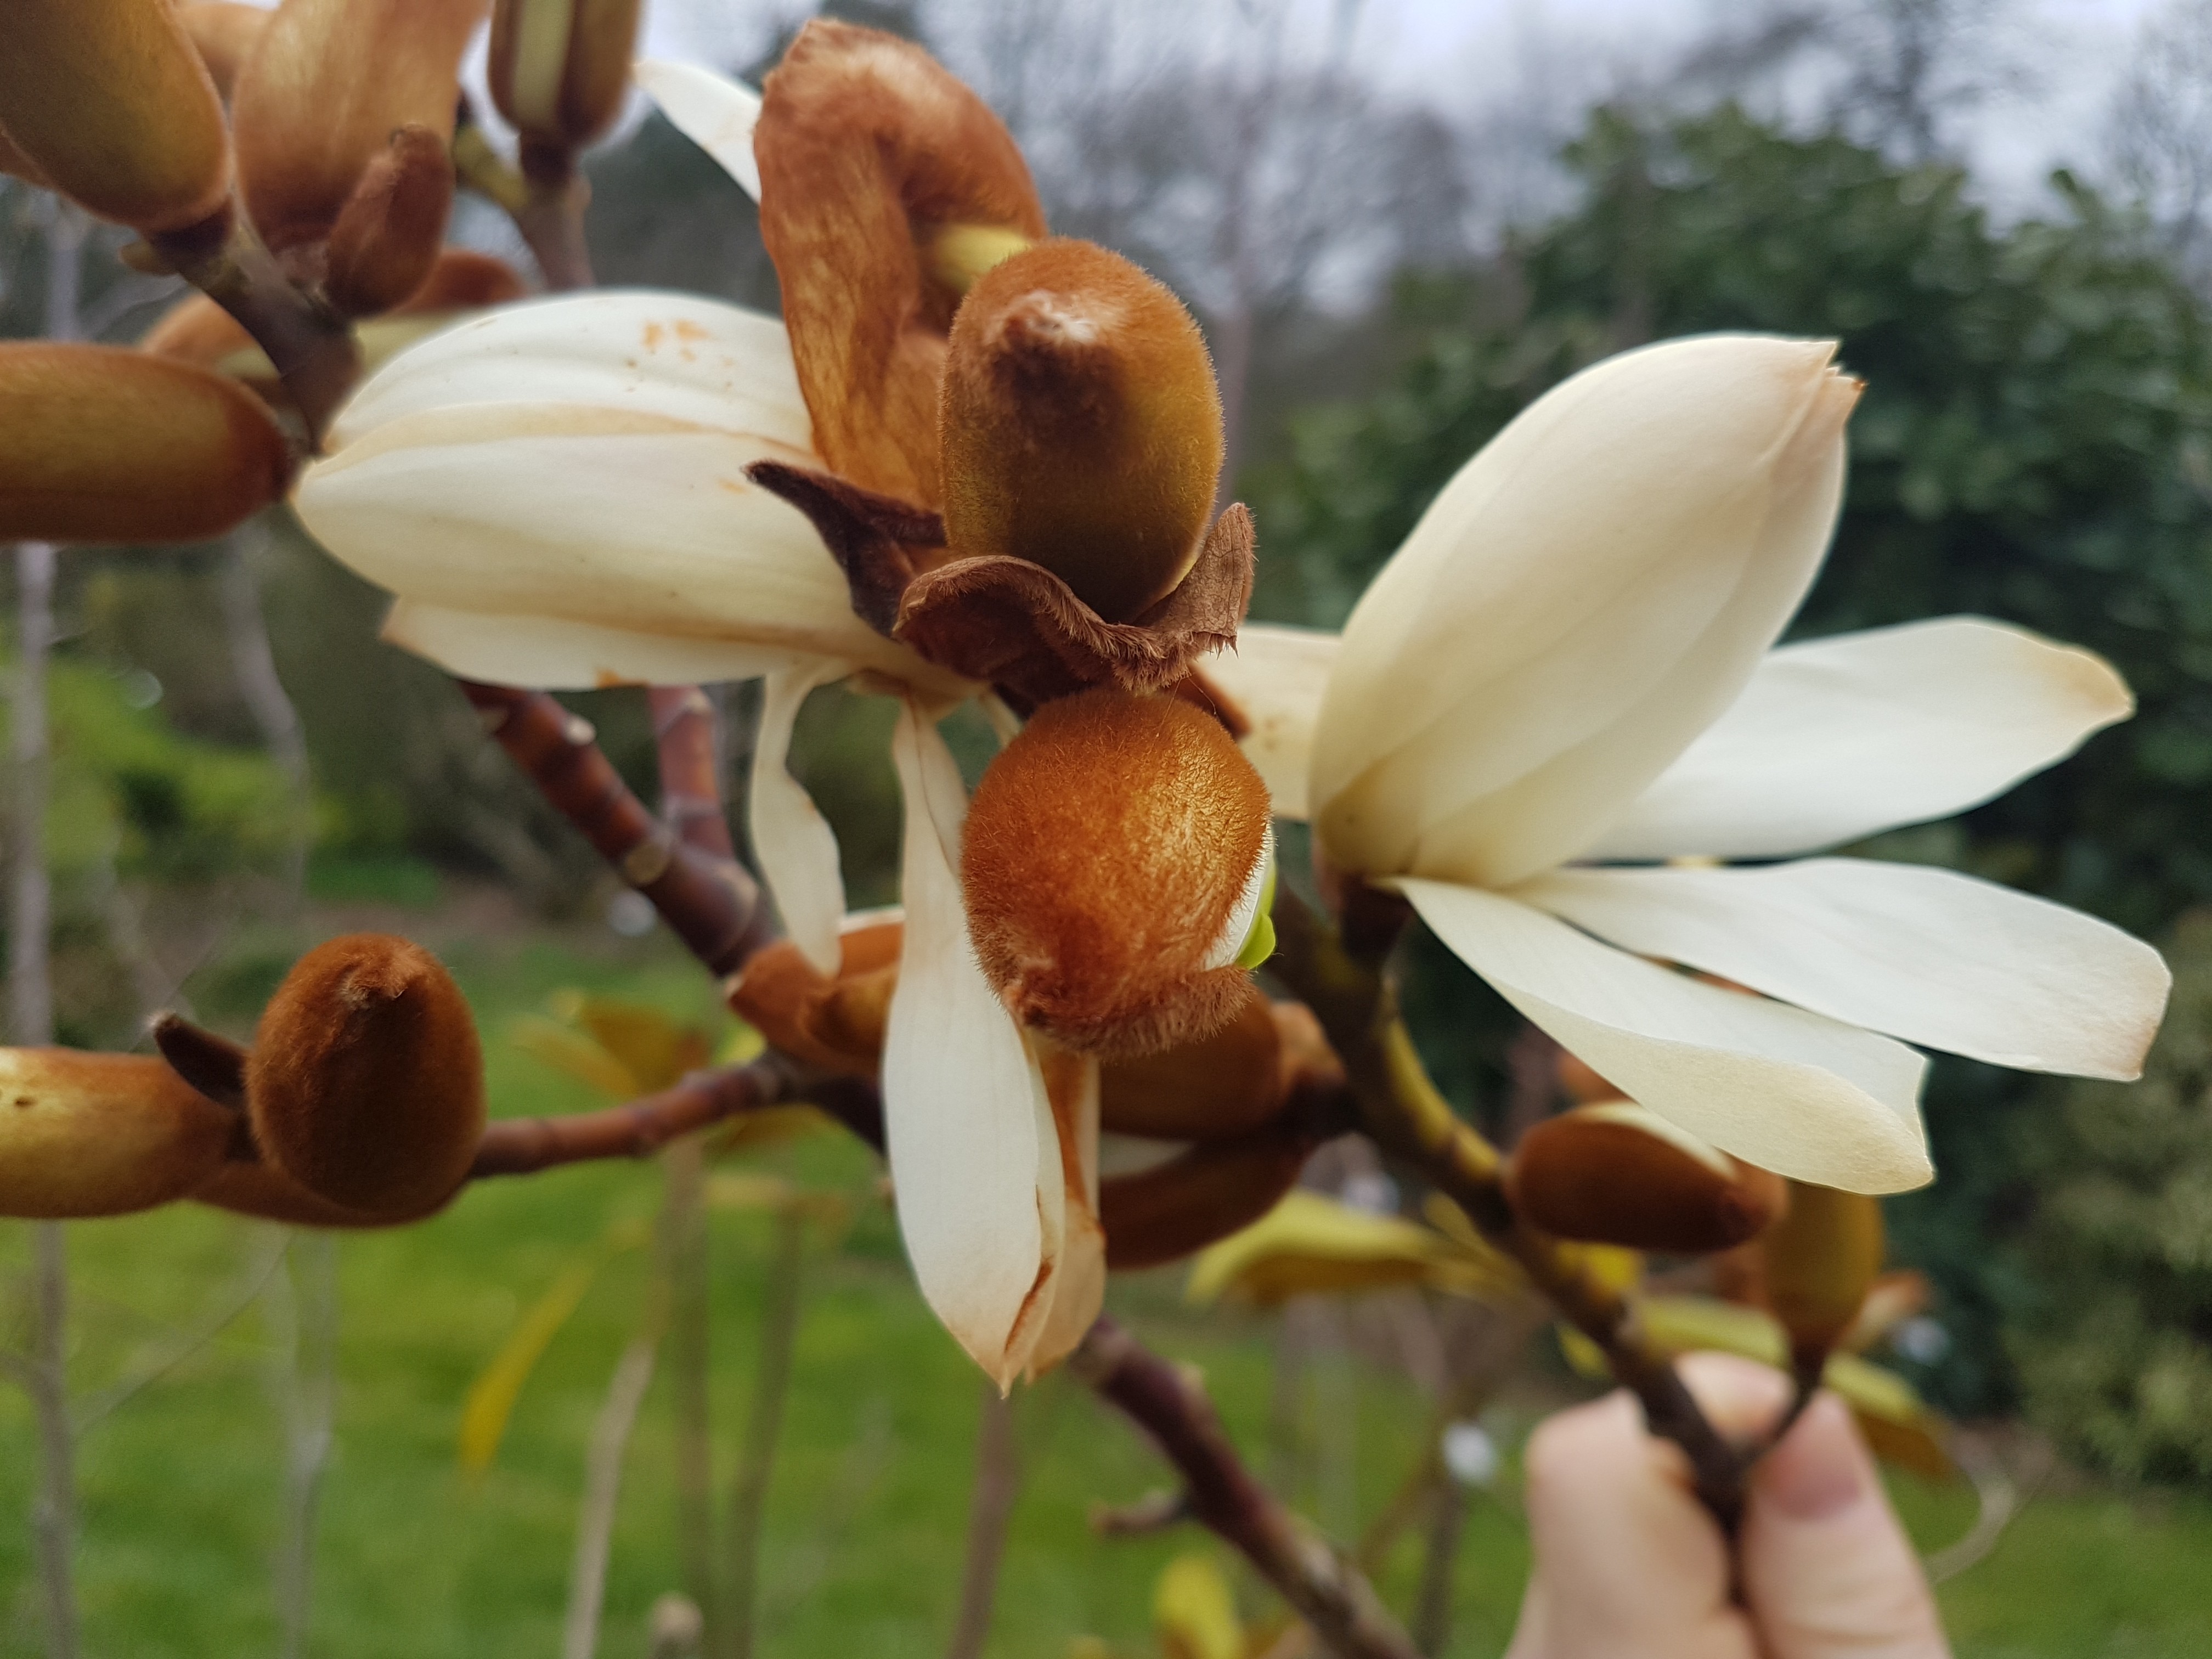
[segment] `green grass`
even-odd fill
[[[323,1492],[311,1651],[327,1659],[556,1653],[586,1437],[615,1358],[641,1316],[649,1263],[638,1250],[615,1256],[526,1385],[493,1469],[474,1483],[458,1472],[454,1434],[465,1389],[533,1297],[619,1219],[651,1217],[659,1197],[656,1168],[608,1164],[485,1185],[423,1227],[344,1239],[337,1447]],[[769,1504],[761,1651],[769,1656],[936,1655],[957,1601],[980,1382],[914,1295],[867,1157],[848,1143],[827,1139],[785,1149],[775,1164],[793,1178],[850,1189],[861,1201],[849,1235],[811,1260],[793,1387]],[[269,1333],[257,1306],[83,1437],[80,1580],[90,1655],[148,1659],[270,1651],[276,1637],[270,1582],[283,1467]],[[2212,1653],[2212,1504],[2095,1492],[2034,1502],[1988,1559],[1944,1589],[1962,1659],[2127,1659]],[[1078,1633],[1147,1652],[1152,1581],[1173,1553],[1206,1545],[1194,1532],[1107,1542],[1088,1530],[1092,1503],[1130,1500],[1164,1481],[1152,1455],[1079,1387],[1054,1378],[1018,1401],[1025,1471],[990,1650],[994,1659],[1062,1655]],[[89,1395],[236,1289],[270,1235],[238,1218],[181,1206],[150,1216],[73,1226],[75,1386]],[[703,1018],[712,998],[688,965],[653,949],[460,939],[447,950],[483,1021],[495,1111],[579,1110],[594,1101],[499,1040],[503,1024],[562,985],[618,991]],[[672,1438],[665,1372],[648,1399],[630,1451],[608,1589],[605,1655],[642,1655],[645,1610],[677,1581]],[[1172,1273],[1115,1284],[1115,1304],[1164,1351],[1202,1367],[1239,1442],[1257,1456],[1265,1443],[1273,1336],[1264,1321],[1182,1309]],[[725,1211],[714,1220],[715,1410],[719,1439],[732,1445],[747,1401],[768,1237],[757,1216]],[[1501,1651],[1526,1568],[1524,1543],[1507,1503],[1480,1498],[1467,1528],[1455,1654]],[[1409,1455],[1424,1411],[1404,1380],[1363,1368],[1353,1373],[1358,1518],[1374,1515]],[[0,1656],[40,1652],[26,1527],[0,1527]],[[26,1513],[35,1467],[28,1410],[12,1389],[0,1393],[0,1513]],[[1966,1526],[1968,1501],[1906,1483],[1899,1498],[1922,1540],[1939,1546]],[[0,1231],[0,1284],[20,1285],[26,1230]],[[1384,1594],[1403,1608],[1416,1567],[1410,1542],[1382,1577]]]

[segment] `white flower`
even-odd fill
[[[1718,859],[1778,860],[1968,809],[2055,762],[2133,708],[2124,684],[2101,659],[1976,618],[1948,618],[1769,650],[1811,583],[1833,531],[1844,471],[1843,429],[1856,387],[1831,369],[1826,343],[1715,336],[1664,343],[1608,359],[1540,398],[1460,471],[1361,599],[1345,631],[1312,740],[1310,787],[1316,830],[1333,864],[1403,893],[1437,935],[1522,1012],[1638,1101],[1724,1150],[1789,1176],[1861,1191],[1900,1191],[1931,1177],[1917,1100],[1925,1062],[1908,1042],[2017,1067],[2120,1079],[2137,1075],[2170,982],[2155,951],[2092,917],[1946,870],[1847,858],[1712,868]],[[1743,996],[1644,958],[1686,965],[1766,994]]]

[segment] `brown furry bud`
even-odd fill
[[[280,252],[326,239],[372,160],[385,152],[393,132],[404,126],[422,127],[444,144],[453,132],[460,56],[485,11],[489,0],[286,0],[270,21],[239,76],[232,106],[240,185],[250,216],[269,245]]]
[[[939,401],[947,331],[972,279],[974,239],[940,247],[947,228],[985,229],[1033,241],[1045,235],[1044,218],[1026,167],[1009,133],[977,97],[915,44],[840,21],[808,22],[766,82],[753,144],[761,177],[761,233],[778,272],[798,375],[812,418],[816,448],[832,470],[852,483],[933,508],[940,502]]]
[[[0,174],[6,174],[42,187],[49,187],[50,182],[38,165],[15,146],[3,130],[0,130]]]
[[[472,1017],[457,987],[433,956],[404,940],[380,934],[356,934],[330,940],[299,960],[264,1012],[247,1069],[248,1107],[257,1142],[270,1162],[314,1195],[349,1209],[380,1215],[417,1214],[447,1198],[466,1176],[483,1129],[484,1102],[481,1055]]]
[[[1108,1132],[1157,1139],[1212,1141],[1232,1138],[1257,1127],[1280,1110],[1287,1096],[1280,1031],[1268,998],[1247,981],[1237,1010],[1220,1030],[1202,1039],[1152,1054],[1105,1062],[1101,1070],[1100,1126]]]
[[[218,535],[283,495],[292,459],[284,438],[258,400],[238,385],[203,369],[118,347],[28,342],[0,344],[0,540],[22,538],[76,542],[196,540]]]
[[[237,1213],[296,1226],[325,1229],[355,1229],[395,1226],[423,1218],[443,1206],[444,1198],[419,1210],[376,1213],[350,1209],[315,1194],[273,1166],[264,1163],[233,1161],[220,1164],[212,1176],[189,1193],[190,1200]]]
[[[511,265],[494,256],[455,247],[440,249],[425,281],[398,309],[404,314],[486,307],[519,299],[527,293],[527,286]]]
[[[1675,1254],[1700,1255],[1727,1249],[1757,1236],[1772,1224],[1786,1203],[1783,1178],[1714,1150],[1651,1112],[1625,1099],[1582,1106],[1530,1128],[1516,1147],[1506,1172],[1507,1188],[1517,1212],[1536,1226],[1565,1238]]]
[[[1086,242],[1054,240],[1000,261],[975,285],[951,329],[940,407],[946,541],[957,556],[1011,556],[1048,568],[1107,622],[1131,621],[1174,589],[1193,566],[1209,523],[1224,454],[1222,410],[1209,356],[1194,320],[1166,288],[1121,257]]]
[[[1220,1029],[1241,1007],[1248,980],[1238,958],[1266,925],[1265,889],[1271,872],[1268,792],[1228,734],[1211,716],[1172,696],[1098,689],[1045,704],[987,769],[971,803],[963,835],[962,877],[972,940],[984,970],[1017,1018],[1070,1047],[1109,1055],[1139,1054],[1200,1039]]]
[[[1293,1184],[1316,1143],[1282,1124],[1268,1124],[1235,1139],[1199,1145],[1169,1161],[1138,1173],[1101,1180],[1099,1192],[1100,1219],[1107,1237],[1107,1264],[1113,1270],[1140,1269],[1178,1260],[1240,1230],[1266,1214]]]
[[[454,173],[446,139],[423,127],[409,125],[392,132],[388,146],[370,161],[332,228],[326,252],[325,293],[334,307],[346,316],[368,316],[390,310],[409,300],[428,279],[442,241],[454,191]]]
[[[193,46],[165,0],[11,0],[0,9],[0,120],[13,144],[56,188],[97,216],[153,234],[203,222],[222,208],[230,188],[230,148],[216,92]]]
[[[149,1208],[190,1193],[221,1164],[240,1122],[238,1115],[195,1091],[159,1057],[90,1053],[56,1048],[0,1049],[0,1215],[46,1218],[115,1215]]]
[[[495,0],[487,76],[494,102],[526,142],[569,149],[582,149],[605,134],[619,113],[629,87],[641,0]]]
[[[220,95],[229,97],[240,70],[272,14],[262,7],[225,0],[201,0],[177,7],[176,16],[197,50]]]
[[[1765,1299],[1799,1354],[1820,1353],[1832,1347],[1857,1318],[1869,1291],[1880,1274],[1886,1245],[1880,1200],[1875,1197],[1790,1180],[1788,1214],[1761,1241]]]

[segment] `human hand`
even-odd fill
[[[1823,1394],[1754,1473],[1740,1547],[1745,1607],[1730,1601],[1728,1553],[1719,1531],[1692,1494],[1680,1450],[1646,1434],[1634,1399],[1619,1391],[1600,1401],[1559,1413],[1539,1427],[1527,1450],[1527,1497],[1536,1559],[1509,1659],[1949,1659],[1950,1650],[1918,1561],[1889,1505],[1867,1450],[1841,1401]],[[1694,1355],[1682,1363],[1685,1380],[1723,1432],[1749,1436],[1782,1408],[1787,1387],[1776,1371],[1723,1355]]]

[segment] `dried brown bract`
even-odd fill
[[[1253,1130],[1282,1110],[1288,1091],[1282,1036],[1270,1000],[1247,980],[1234,1012],[1220,1029],[1199,1040],[1153,1054],[1109,1061],[1101,1069],[1101,1127],[1110,1133],[1159,1139],[1209,1141],[1233,1139]]]
[[[891,994],[896,981],[904,929],[896,919],[848,928],[840,939],[841,963],[836,979],[821,974],[789,940],[779,941],[752,957],[729,996],[731,1008],[761,1031],[772,1045],[800,1060],[842,1075],[873,1078],[878,1070]]]
[[[403,304],[427,282],[440,252],[456,184],[446,137],[422,126],[408,125],[392,132],[387,147],[371,160],[333,226],[325,250],[325,295],[335,309],[349,317],[374,315]]]
[[[176,7],[176,18],[190,38],[220,95],[228,98],[240,70],[272,15],[267,9],[232,0],[198,0]]]

